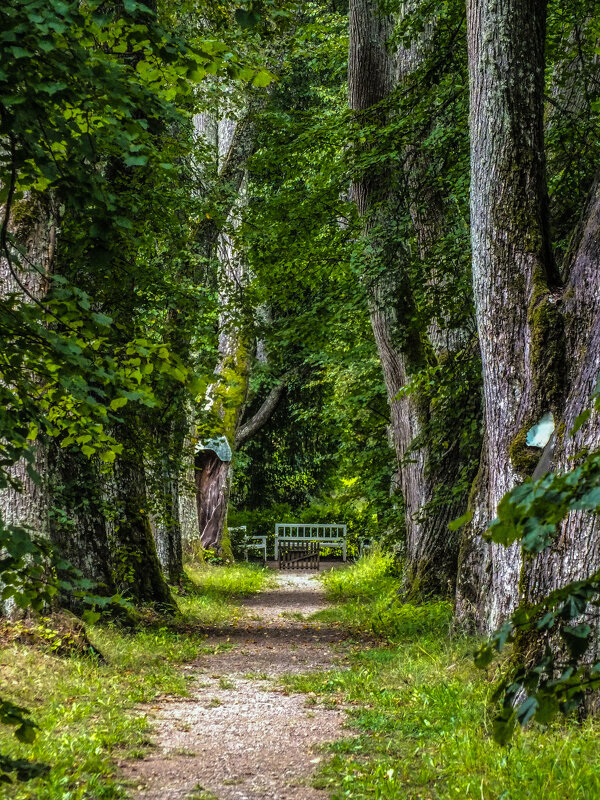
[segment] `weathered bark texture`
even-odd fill
[[[13,293],[23,303],[40,301],[45,295],[54,257],[56,241],[56,212],[51,197],[32,194],[11,207],[7,212],[3,207],[0,216],[3,222],[2,247],[0,254],[0,293],[5,297]],[[0,491],[0,514],[5,523],[11,525],[22,525],[43,536],[49,536],[49,502],[47,474],[47,446],[39,439],[32,446],[34,453],[33,465],[41,479],[41,483],[35,482],[27,472],[27,460],[23,459],[8,469],[18,488],[10,488]],[[10,244],[6,236],[7,231],[11,233],[26,255],[20,256]]]
[[[207,450],[198,454],[196,458],[196,483],[199,527],[201,534],[201,541],[203,548],[220,551],[226,520],[228,497],[228,478],[232,463],[222,461],[213,451]]]
[[[583,219],[564,292],[559,302],[565,321],[569,388],[557,437],[552,468],[560,472],[570,470],[577,462],[577,455],[596,450],[600,447],[600,414],[595,410],[589,420],[574,436],[568,435],[578,415],[590,406],[590,399],[600,377],[600,175],[592,191]],[[570,514],[564,523],[552,548],[543,552],[524,566],[522,583],[525,600],[535,602],[566,583],[588,577],[600,568],[600,527],[597,515],[581,512]]]
[[[254,415],[248,420],[239,426],[236,433],[235,444],[236,448],[240,447],[255,436],[262,427],[268,422],[278,405],[286,389],[286,382],[282,380],[273,387],[260,407]]]
[[[171,464],[166,455],[158,469],[159,488],[153,492],[155,511],[152,517],[152,526],[157,554],[163,573],[170,583],[176,583],[181,580],[183,573],[182,537],[180,517],[179,476],[178,464]]]
[[[118,590],[138,603],[150,603],[174,607],[174,602],[162,572],[161,565],[158,558],[150,521],[150,512],[143,461],[143,454],[132,440],[129,432],[123,425],[118,433],[119,441],[124,444],[123,453],[116,458],[112,473],[106,476],[104,483],[105,495],[105,512],[113,578]]]
[[[245,324],[239,318],[240,295],[249,279],[243,255],[236,250],[235,235],[246,199],[246,164],[255,146],[257,113],[265,104],[267,95],[254,93],[247,100],[247,108],[238,120],[225,116],[219,120],[204,114],[196,118],[196,130],[213,147],[216,159],[215,192],[219,200],[220,218],[202,234],[217,261],[217,280],[221,309],[219,324],[218,362],[215,371],[216,381],[208,388],[206,409],[220,420],[221,434],[225,436],[233,453],[268,421],[283,393],[283,384],[274,388],[255,416],[242,426],[241,422],[248,392],[248,384],[252,362],[251,345]],[[216,551],[227,558],[232,558],[226,525],[227,509],[232,476],[232,462],[220,460],[214,451],[207,449],[196,454],[196,474],[198,525],[202,547]]]
[[[51,487],[54,512],[50,520],[50,538],[61,556],[82,572],[84,577],[97,583],[94,592],[104,595],[113,595],[117,590],[113,570],[113,562],[109,546],[103,499],[100,489],[101,482],[97,464],[79,451],[72,448],[62,448],[58,442],[52,442],[49,447],[48,470],[48,479]],[[79,604],[70,597],[64,597],[62,603],[73,607]]]
[[[215,371],[216,380],[207,390],[207,408],[220,423],[221,431],[233,452],[240,416],[247,396],[250,365],[246,335],[232,308],[236,297],[247,281],[244,259],[237,251],[234,236],[245,200],[245,185],[246,163],[254,145],[253,126],[247,125],[245,115],[240,122],[227,118],[220,119],[214,128],[216,139],[214,143],[217,152],[218,181],[225,180],[230,184],[221,191],[233,192],[220,229],[216,229],[217,282],[221,309],[219,324],[218,361]],[[226,522],[231,470],[231,461],[222,461],[213,450],[203,450],[196,455],[196,477],[199,531],[203,548],[214,550],[228,559],[233,558],[226,533]],[[231,230],[222,230],[226,222]]]
[[[537,457],[525,444],[526,432],[542,413],[559,408],[562,391],[560,376],[563,360],[561,327],[553,310],[551,293],[558,284],[550,246],[544,155],[543,107],[546,3],[542,0],[469,0],[467,7],[471,107],[470,112],[471,156],[471,222],[473,283],[483,370],[485,435],[480,470],[471,495],[472,522],[465,533],[462,545],[457,609],[460,618],[474,617],[480,627],[492,628],[513,610],[518,600],[521,559],[518,544],[510,548],[485,544],[481,536],[493,518],[500,498],[522,478],[533,472]]]
[[[429,331],[418,330],[410,283],[402,262],[403,254],[398,242],[396,215],[403,206],[410,211],[422,259],[428,258],[442,231],[442,200],[431,184],[420,148],[415,144],[405,150],[403,176],[394,176],[386,165],[375,167],[352,185],[351,194],[364,223],[365,278],[369,289],[371,321],[385,379],[391,418],[390,431],[398,466],[393,485],[401,490],[404,501],[406,524],[406,557],[409,589],[420,594],[453,592],[458,552],[458,538],[448,531],[448,522],[460,513],[460,508],[451,503],[430,507],[436,485],[453,482],[454,473],[451,465],[444,476],[432,475],[428,469],[428,450],[425,442],[415,445],[430,411],[427,403],[416,393],[402,394],[412,373],[424,367],[428,359],[447,351],[449,342],[438,321],[432,322]],[[353,0],[350,4],[349,92],[350,108],[371,122],[378,120],[384,125],[389,113],[386,102],[397,83],[405,81],[421,65],[430,33],[427,29],[421,40],[408,49],[392,55],[387,46],[393,27],[392,16],[381,15],[377,1]],[[397,182],[406,187],[404,196],[400,197]]]

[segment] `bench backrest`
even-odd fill
[[[310,541],[320,541],[324,542],[335,541],[344,541],[347,537],[347,529],[345,524],[301,524],[277,523],[275,526],[275,535],[277,539],[287,539],[299,541],[305,540]]]

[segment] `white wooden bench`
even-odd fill
[[[237,532],[239,531],[243,532],[240,545],[244,553],[244,558],[247,563],[249,559],[249,550],[257,550],[262,553],[263,562],[266,563],[267,557],[267,536],[249,536],[247,533],[247,527],[245,526],[239,526],[229,529],[230,533],[233,531]]]
[[[276,523],[275,528],[275,538],[274,557],[277,562],[279,555],[279,544],[299,544],[313,542],[326,547],[338,547],[342,548],[343,561],[346,561],[347,553],[347,530],[346,525],[338,524],[304,524]]]

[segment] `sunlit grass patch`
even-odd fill
[[[324,573],[321,579],[325,585],[327,597],[337,603],[317,613],[313,618],[324,622],[340,624],[354,631],[373,634],[394,641],[404,638],[429,633],[446,637],[453,615],[452,605],[442,599],[420,604],[404,603],[401,596],[401,579],[397,576],[395,563],[391,555],[382,553],[376,550],[344,570],[334,570]]]
[[[517,734],[513,744],[505,749],[493,742],[486,703],[492,683],[472,665],[473,641],[424,638],[394,646],[359,650],[351,656],[351,669],[286,677],[285,683],[288,690],[310,692],[311,701],[326,704],[332,700],[347,707],[349,732],[355,733],[329,746],[333,757],[318,772],[317,785],[328,790],[334,800],[410,799],[463,800],[592,800],[600,796],[600,725],[595,719],[581,725],[573,723],[544,730],[537,725]]]
[[[325,587],[328,599],[333,601],[359,599],[376,597],[382,594],[387,594],[398,585],[398,580],[394,573],[394,560],[392,554],[385,554],[376,548],[372,553],[362,557],[355,563],[344,569],[332,570],[322,573],[320,577]]]
[[[257,593],[276,584],[276,577],[267,569],[257,565],[242,562],[232,565],[188,564],[185,569],[196,590],[207,596],[225,598],[240,597]]]

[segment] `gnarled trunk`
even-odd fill
[[[138,603],[148,603],[170,606],[175,605],[168,586],[164,578],[157,554],[150,521],[150,511],[146,487],[146,479],[143,464],[143,455],[132,439],[129,429],[123,424],[116,433],[120,442],[124,445],[122,453],[116,457],[112,472],[104,479],[105,513],[113,577],[118,590]]]

